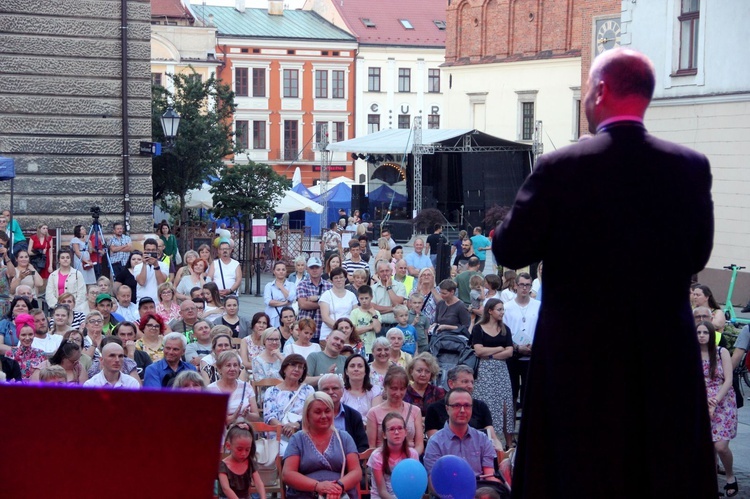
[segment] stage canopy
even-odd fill
[[[368,154],[412,154],[414,137],[412,129],[388,129],[344,141],[331,143],[327,146],[327,150],[335,152],[350,152]],[[531,146],[498,138],[473,129],[424,129],[422,133],[422,144],[428,146],[435,146],[436,153],[443,147],[453,147],[466,148],[464,152],[479,148],[492,148],[492,150],[507,150],[530,149]]]

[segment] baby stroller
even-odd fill
[[[449,370],[458,365],[463,364],[473,369],[475,378],[477,373],[478,365],[478,358],[476,357],[467,337],[459,331],[444,332],[432,336],[429,344],[429,351],[437,360],[440,367],[440,371],[436,384],[448,390],[447,379],[447,374]]]

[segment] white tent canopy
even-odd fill
[[[352,139],[328,144],[327,150],[335,152],[351,152],[377,154],[411,154],[413,147],[413,132],[409,129],[388,129]],[[472,129],[424,129],[422,133],[422,144],[428,145],[437,143],[464,135],[473,131]]]
[[[323,213],[323,206],[318,203],[307,198],[291,190],[287,190],[284,197],[280,199],[274,209],[275,213],[288,213],[301,210],[318,214]]]
[[[186,208],[198,208],[209,209],[213,208],[213,198],[210,192],[211,185],[204,183],[200,189],[195,189],[191,190],[186,193]]]
[[[350,187],[353,185],[354,181],[346,177],[341,176],[332,179],[328,181],[327,186],[329,190],[335,186],[342,182],[346,184]],[[320,195],[320,186],[321,185],[317,184],[307,189],[316,196]]]

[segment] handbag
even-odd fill
[[[300,423],[302,420],[302,416],[298,414],[291,412],[291,407],[294,401],[298,396],[302,389],[304,385],[301,385],[287,404],[282,411],[281,424]]]
[[[342,451],[343,459],[342,463],[342,467],[340,476],[340,480],[342,480],[345,474],[346,460],[346,455],[340,435],[338,430],[334,429],[334,433],[336,436]],[[340,495],[340,499],[349,499],[348,493],[346,491],[342,491],[342,494]],[[328,497],[324,494],[318,494],[316,499],[325,499]]]
[[[280,442],[275,438],[269,438],[261,437],[256,440],[256,451],[255,460],[259,466],[273,466],[280,451]]]
[[[46,261],[46,257],[44,253],[37,253],[30,257],[30,263],[38,272],[42,272],[45,268]]]
[[[738,409],[744,407],[744,397],[742,392],[740,383],[741,373],[741,368],[734,369],[733,376],[732,385],[735,393],[736,399],[736,404]]]

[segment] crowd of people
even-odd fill
[[[264,488],[252,459],[253,421],[282,426],[283,478],[291,496],[353,493],[362,477],[358,454],[375,448],[369,460],[374,497],[395,497],[389,475],[401,459],[421,459],[428,473],[439,457],[450,454],[465,458],[477,475],[493,477],[496,454],[515,447],[517,409],[522,402],[542,294],[542,264],[535,279],[527,272],[504,271],[500,276],[481,254],[489,251],[489,240],[479,231],[453,245],[453,278],[436,283],[434,245],[446,244],[439,225],[426,241],[418,237],[409,255],[383,231],[374,257],[365,238],[350,240],[345,253],[334,227],[322,238],[322,256],[295,259],[293,269],[278,261],[273,267],[273,279],[264,287],[264,310],[241,310],[237,294],[243,269],[232,256],[232,242],[223,239],[214,250],[205,245],[180,256],[167,224],[159,225],[158,235],[145,238],[141,252],[116,223],[113,236],[107,243],[115,279],[101,276],[103,260],[93,263],[95,254],[104,254],[86,239],[85,227],[76,227],[70,246],[53,255],[46,227],[42,226],[27,248],[11,244],[12,236],[0,231],[0,254],[6,264],[0,269],[0,289],[6,285],[0,329],[0,351],[5,382],[40,382],[116,388],[195,389],[228,394],[225,443],[228,456],[222,461],[218,480],[221,497],[245,497],[250,485],[262,495]],[[709,288],[695,284],[692,295],[698,340],[701,347],[716,450],[726,474],[730,493],[737,490],[728,442],[736,435],[737,409],[731,374],[738,358],[729,356],[722,333],[725,324]],[[431,341],[446,334],[464,339],[477,360],[475,365],[444,365],[430,350]],[[445,370],[445,386],[439,386],[440,373]]]

